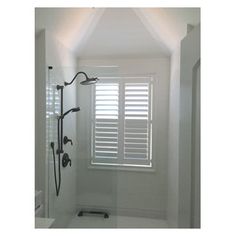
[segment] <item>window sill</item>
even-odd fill
[[[143,172],[154,172],[156,171],[154,167],[144,167],[128,166],[120,166],[110,165],[94,164],[89,163],[88,168],[88,169],[95,170],[108,170],[125,171]]]

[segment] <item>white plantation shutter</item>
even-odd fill
[[[150,167],[152,166],[151,157],[151,126],[152,121],[151,114],[152,104],[151,99],[152,85],[152,81],[150,77],[142,78],[123,78],[101,78],[94,88],[94,99],[93,114],[94,114],[92,138],[93,147],[92,154],[92,164],[127,166],[137,166]]]
[[[126,163],[145,164],[149,164],[149,151],[150,145],[149,139],[150,139],[149,135],[150,131],[150,110],[149,106],[150,96],[150,92],[149,83],[125,83],[125,89],[124,106],[125,110],[124,115],[124,158],[126,161]]]
[[[119,94],[119,83],[98,83],[95,87],[95,104],[94,109],[95,113],[94,134],[94,152],[93,154],[96,160],[96,162],[105,163],[107,162],[107,158],[111,160],[108,162],[116,162],[118,155],[118,116]]]

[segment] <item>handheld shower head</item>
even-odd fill
[[[76,112],[80,111],[80,107],[76,107],[78,108],[73,108],[64,113],[61,117],[60,115],[60,119],[64,119],[65,116],[71,112]]]
[[[74,108],[73,107],[72,112],[76,112],[80,111],[80,107],[76,107],[78,108]]]

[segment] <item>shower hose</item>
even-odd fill
[[[58,196],[60,191],[61,181],[61,170],[60,161],[61,163],[60,158],[60,149],[61,151],[60,144],[60,129],[59,131],[60,123],[60,119],[59,117],[57,127],[58,141],[57,139],[58,143],[58,154],[57,152],[58,158],[58,171],[59,179],[58,181],[60,182],[57,182],[56,165],[55,151],[54,146],[54,142],[51,142],[51,146],[53,154],[53,159],[54,173],[54,177],[56,192],[56,196]]]

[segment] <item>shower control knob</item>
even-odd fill
[[[73,143],[71,139],[70,139],[66,136],[64,136],[63,143],[66,144],[69,142],[71,143],[72,146],[73,144]]]
[[[70,159],[68,154],[66,153],[64,153],[62,159],[62,166],[65,167],[69,164],[67,163],[69,163],[71,167],[71,159]]]

